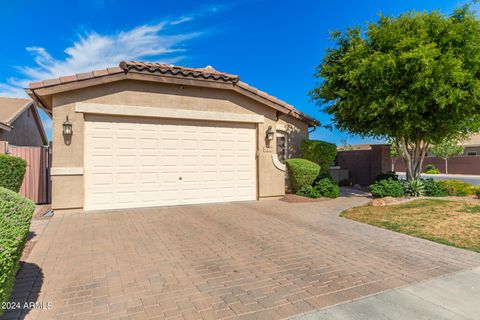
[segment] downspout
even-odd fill
[[[314,132],[316,130],[317,126],[313,126],[313,129],[310,131],[309,129],[308,133],[310,134]]]

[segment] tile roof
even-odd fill
[[[28,105],[33,102],[31,99],[11,98],[4,97],[0,97],[0,123],[5,125],[10,126],[14,119],[22,112],[26,109]]]
[[[176,75],[180,75],[186,77],[192,76],[196,78],[201,77],[205,79],[221,80],[230,82],[235,83],[239,81],[239,76],[217,71],[212,67],[208,66],[204,68],[192,68],[170,65],[158,63],[144,62],[130,61],[122,61],[118,66],[126,72],[133,70],[142,72],[146,71],[150,73],[155,73]]]
[[[290,114],[297,117],[308,120],[311,124],[316,125],[320,124],[317,120],[297,110],[291,105],[283,101],[241,81],[239,76],[227,73],[217,71],[213,67],[209,66],[202,68],[191,68],[151,62],[125,61],[121,61],[118,67],[109,68],[85,73],[80,73],[75,75],[65,76],[59,78],[30,83],[29,89],[33,90],[50,87],[73,82],[76,82],[119,74],[126,74],[130,72],[139,73],[143,73],[176,76],[188,78],[198,78],[206,80],[215,81],[228,82],[239,88],[264,99],[281,107],[288,109]]]

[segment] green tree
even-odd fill
[[[335,32],[331,35],[336,42],[336,46],[328,50],[315,75],[321,81],[310,93],[313,100],[325,107],[325,112],[333,116],[333,122],[339,129],[361,135],[393,140],[393,146],[406,165],[408,180],[416,179],[420,174],[424,158],[430,145],[451,139],[457,139],[480,129],[480,23],[468,5],[455,10],[451,16],[445,16],[438,12],[409,12],[393,17],[380,15],[377,22],[368,24],[366,28],[354,27],[344,32]]]
[[[464,147],[458,144],[458,140],[447,140],[438,144],[432,145],[430,148],[430,152],[435,156],[442,158],[445,162],[445,173],[448,174],[448,159],[457,155],[461,155],[464,151]]]

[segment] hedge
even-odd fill
[[[20,264],[20,258],[26,242],[26,238],[29,231],[30,221],[32,217],[35,207],[33,202],[6,188],[0,187],[0,305],[8,302]],[[0,314],[2,313],[0,308]]]
[[[317,164],[305,159],[292,158],[286,160],[286,164],[288,171],[289,176],[293,190],[296,191],[300,190],[303,186],[312,185],[315,179],[319,174],[320,170],[320,166]]]
[[[335,159],[337,153],[337,149],[335,144],[329,143],[324,141],[316,140],[303,140],[300,145],[300,149],[302,154],[302,158],[306,159],[318,164],[323,172],[327,172],[333,163]]]
[[[22,184],[27,164],[25,160],[19,157],[12,156],[3,154],[0,154],[0,187],[3,187],[13,191],[18,192]]]

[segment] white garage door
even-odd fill
[[[85,191],[84,210],[95,210],[205,203],[251,200],[256,200],[256,163],[255,156],[256,144],[254,124],[207,122],[87,115],[85,125],[85,161],[84,165]]]

